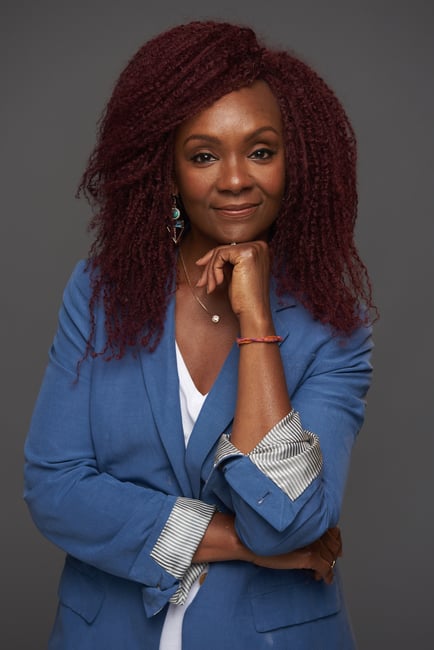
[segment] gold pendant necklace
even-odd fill
[[[188,285],[194,298],[202,308],[205,311],[211,316],[211,321],[215,324],[219,323],[221,317],[216,313],[213,314],[196,294],[192,286],[186,267],[182,253],[181,247],[179,250],[179,255],[184,272]]]

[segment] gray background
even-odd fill
[[[43,650],[55,611],[57,582],[63,555],[37,533],[22,501],[22,448],[54,330],[62,289],[77,259],[86,254],[88,207],[73,195],[95,137],[95,124],[119,71],[144,40],[179,21],[210,17],[250,23],[274,45],[293,48],[331,84],[346,107],[358,135],[360,210],[357,238],[360,250],[370,270],[382,316],[376,328],[375,377],[369,396],[367,418],[354,453],[342,521],[346,554],[342,563],[348,603],[361,650],[433,649],[433,472],[432,357],[431,334],[433,330],[432,281],[433,214],[434,10],[431,0],[363,0],[247,1],[214,3],[208,0],[158,1],[155,8],[144,0],[38,1],[2,2],[0,9],[2,117],[1,159],[2,201],[1,236],[1,361],[2,365],[1,506],[1,648]]]

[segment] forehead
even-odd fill
[[[254,130],[266,126],[270,126],[280,133],[282,129],[280,109],[276,98],[266,82],[258,80],[248,87],[244,87],[223,96],[208,108],[189,119],[179,126],[177,132],[177,138],[187,137],[192,133],[211,133],[222,134],[227,130],[236,129],[240,131]]]

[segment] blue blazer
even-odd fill
[[[59,606],[49,645],[50,650],[157,650],[168,600],[178,587],[178,580],[163,569],[150,555],[179,495],[198,498],[235,513],[238,534],[246,545],[261,554],[282,553],[308,544],[338,522],[353,443],[363,422],[366,396],[371,377],[370,354],[372,347],[369,328],[361,328],[348,338],[333,337],[327,327],[317,323],[301,305],[291,298],[280,303],[273,290],[271,298],[277,333],[284,339],[280,347],[293,407],[300,412],[303,427],[319,435],[324,462],[322,472],[293,502],[245,456],[226,461],[223,470],[213,468],[217,439],[231,426],[236,400],[238,349],[235,343],[202,409],[185,451],[180,412],[174,329],[174,298],[169,304],[164,334],[155,352],[131,351],[121,361],[86,358],[77,380],[76,365],[83,353],[90,330],[88,307],[90,288],[84,262],[78,263],[65,290],[59,324],[26,441],[25,497],[36,525],[44,535],[67,553],[59,588]],[[355,645],[345,609],[339,575],[331,586],[314,580],[309,570],[282,571],[263,569],[246,562],[215,562],[184,618],[183,649],[190,650],[237,648],[285,650],[351,650]],[[101,307],[96,311],[96,350],[104,346],[104,314]]]

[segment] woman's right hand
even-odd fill
[[[327,584],[331,584],[334,576],[333,571],[334,563],[337,558],[342,556],[342,543],[340,530],[337,526],[326,531],[322,537],[307,546],[288,553],[274,556],[252,556],[250,561],[259,566],[267,568],[278,569],[308,569],[313,571],[316,580],[324,580]]]

